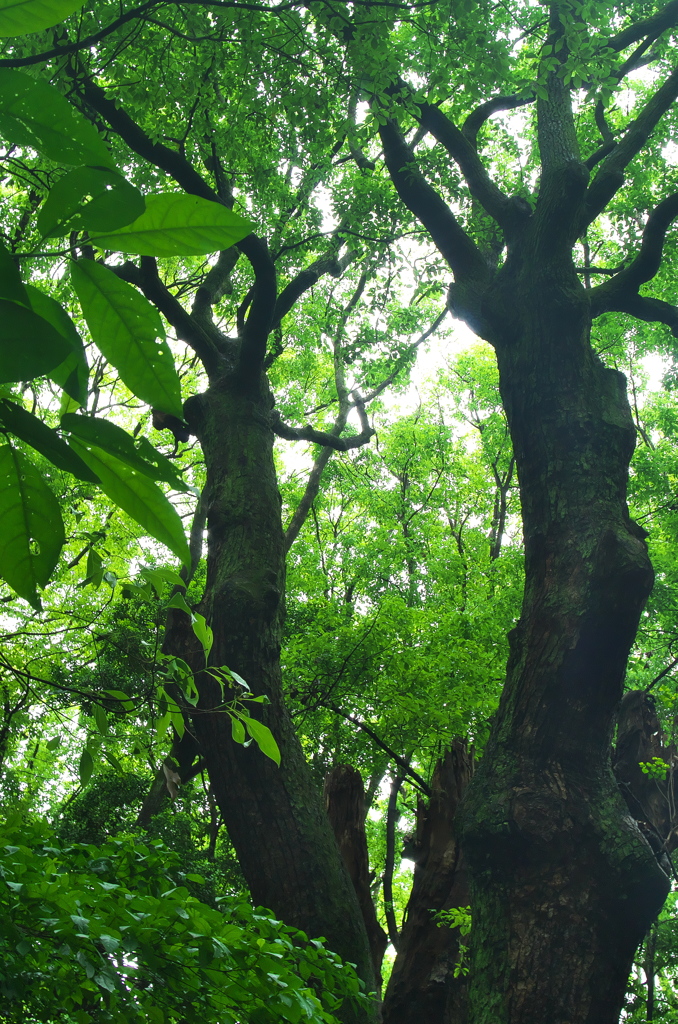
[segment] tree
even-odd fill
[[[353,958],[369,980],[369,959],[360,914],[281,698],[279,667],[285,551],[272,455],[272,432],[340,449],[351,404],[360,416],[360,441],[370,438],[363,402],[401,367],[413,345],[409,338],[387,370],[382,335],[371,334],[369,316],[351,346],[345,343],[341,318],[353,314],[375,264],[356,274],[337,309],[328,304],[327,334],[334,339],[334,402],[339,412],[329,430],[285,426],[274,416],[264,376],[280,346],[266,350],[290,312],[327,275],[341,279],[373,254],[387,282],[403,230],[433,242],[454,277],[447,300],[453,313],[494,346],[520,487],[525,544],[525,592],[520,622],[512,634],[507,680],[490,741],[465,803],[462,824],[466,856],[473,876],[472,1018],[476,1021],[616,1020],[633,954],[667,891],[667,879],[647,843],[625,814],[609,765],[611,733],[629,652],[653,579],[643,531],[628,516],[625,487],[636,433],[621,374],[593,350],[593,321],[659,323],[678,333],[672,282],[663,268],[673,255],[669,229],[678,211],[666,146],[678,84],[669,48],[678,17],[674,2],[659,8],[562,0],[549,6],[465,4],[402,7],[378,4],[234,4],[168,5],[159,19],[145,7],[123,13],[102,3],[54,35],[11,43],[4,66],[53,64],[55,81],[105,130],[133,181],[166,176],[187,193],[230,208],[236,201],[262,224],[208,270],[185,263],[176,274],[147,257],[108,267],[152,302],[201,362],[207,384],[183,407],[188,427],[201,443],[208,475],[194,536],[208,517],[207,583],[198,610],[214,632],[210,666],[235,671],[272,704],[261,712],[282,748],[281,769],[232,743],[218,682],[204,670],[204,653],[184,611],[174,609],[164,646],[196,672],[201,698],[197,710],[172,690],[192,726],[253,896]],[[415,257],[415,295],[436,294],[441,275],[429,255]],[[240,298],[233,339],[213,324],[231,288]],[[72,238],[84,309],[92,238]],[[346,388],[346,360],[361,359],[363,396]],[[335,223],[328,229],[314,192],[320,183],[332,196]],[[394,207],[387,180],[376,167],[381,155],[403,206]],[[36,171],[29,154],[21,172],[34,184]],[[196,295],[190,314],[180,299],[190,290]],[[651,280],[664,297],[645,294]]]

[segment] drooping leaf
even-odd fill
[[[72,350],[65,338],[45,319],[18,303],[0,299],[0,384],[28,380],[48,374],[71,354]]]
[[[207,660],[213,644],[213,632],[211,628],[207,623],[205,617],[198,613],[192,616],[192,627],[194,633],[202,645],[205,657]]]
[[[146,210],[136,221],[114,232],[94,234],[91,241],[99,247],[133,255],[168,256],[203,255],[228,248],[241,240],[253,230],[253,224],[222,205],[196,196],[180,193],[167,193],[146,197]]]
[[[83,229],[92,232],[112,231],[132,222],[144,212],[145,206],[144,200],[139,190],[117,172],[104,168],[83,166],[66,173],[52,188],[38,216],[37,226],[42,236],[56,236],[68,234],[70,230]],[[91,197],[84,203],[85,197]]]
[[[92,776],[94,765],[93,759],[91,754],[87,748],[84,748],[81,754],[79,761],[78,772],[81,785],[85,786]]]
[[[37,470],[23,454],[8,444],[0,447],[0,574],[13,589],[37,609],[41,607],[37,589],[46,585],[57,562],[65,537],[59,503]]]
[[[85,164],[106,167],[113,166],[112,157],[93,125],[70,104],[55,87],[15,70],[0,67],[0,136],[19,146],[32,148],[58,163],[77,165]]]
[[[243,744],[245,741],[246,736],[245,729],[241,721],[236,716],[231,716],[232,734],[232,738],[236,743]]]
[[[103,566],[103,561],[101,557],[95,549],[91,548],[88,554],[86,569],[86,577],[83,585],[90,584],[97,590],[103,580],[104,571]]]
[[[9,250],[0,241],[0,298],[16,302],[29,308],[31,304],[26,293],[26,288],[22,280],[17,266]]]
[[[262,753],[272,759],[279,767],[281,759],[280,750],[269,728],[255,718],[245,717],[244,723],[248,733],[256,743]]]
[[[55,431],[38,418],[17,404],[8,400],[0,400],[0,420],[7,429],[43,455],[57,467],[71,473],[79,479],[94,483],[99,483],[96,475]]]
[[[169,484],[174,489],[186,492],[192,490],[191,486],[179,475],[172,462],[156,449],[147,438],[142,436],[137,441],[137,452],[144,457],[146,465],[153,465],[155,472],[152,478]],[[149,470],[147,475],[151,475]]]
[[[167,608],[174,608],[182,611],[191,616],[193,614],[190,608],[181,592],[176,592],[169,600],[167,604]]]
[[[154,568],[144,567],[141,571],[142,576],[149,579],[153,584],[158,594],[161,592],[161,586],[163,582],[169,583],[175,586],[185,587],[185,582],[177,571],[169,567],[163,566]]]
[[[94,704],[94,716],[96,725],[98,730],[101,735],[107,735],[109,728],[109,723],[105,710],[98,704]]]
[[[164,328],[159,313],[138,290],[119,278],[109,269],[90,260],[71,263],[71,278],[93,339],[104,356],[117,370],[121,378],[134,394],[154,408],[182,417],[181,388],[171,352],[165,340]]]
[[[59,302],[32,285],[26,285],[26,291],[33,311],[45,320],[68,342],[72,351],[63,362],[48,372],[48,376],[57,384],[75,401],[81,406],[86,404],[88,393],[89,369],[82,340],[72,320]]]
[[[66,413],[61,419],[62,426],[89,444],[108,452],[153,480],[161,480],[182,491],[190,490],[189,486],[179,477],[171,463],[144,438],[135,443],[135,439],[118,425],[100,418]],[[140,453],[148,454],[148,462]]]
[[[75,438],[71,441],[72,446],[102,481],[100,485],[109,498],[141,526],[148,534],[168,547],[187,566],[191,561],[187,542],[180,517],[163,493],[152,481],[101,449],[90,449]]]
[[[0,37],[4,37],[42,31],[59,23],[83,6],[84,0],[0,0]]]

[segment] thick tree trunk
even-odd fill
[[[374,988],[370,951],[358,903],[327,818],[282,699],[279,655],[284,606],[285,559],[279,496],[273,460],[273,435],[267,423],[271,400],[265,383],[245,395],[243,387],[226,378],[186,404],[186,415],[203,448],[207,471],[206,495],[208,523],[207,585],[200,609],[215,634],[209,665],[229,668],[243,676],[255,695],[266,694],[270,705],[251,705],[253,715],[268,724],[282,752],[280,768],[253,744],[247,748],[233,742],[229,715],[213,710],[223,703],[219,686],[206,672],[199,677],[200,704],[191,718],[215,797],[255,903],[270,908],[287,923],[301,928],[311,937],[326,936],[328,947],[356,965],[369,990]],[[174,613],[172,648],[198,669],[201,657],[182,613]],[[370,1015],[349,1010],[345,1020],[368,1020]]]
[[[343,859],[354,887],[365,923],[370,946],[375,976],[380,986],[381,982],[381,966],[388,939],[378,921],[370,889],[369,860],[365,827],[365,797],[361,773],[349,765],[337,765],[327,775],[324,786],[324,794],[326,811]]]
[[[521,619],[512,633],[506,685],[490,741],[469,791],[464,812],[464,846],[473,874],[473,968],[470,997],[473,1024],[612,1024],[618,1020],[633,955],[668,891],[668,880],[622,802],[611,770],[609,752],[615,711],[621,696],[627,658],[653,578],[642,532],[629,518],[625,497],[628,468],[635,437],[622,374],[602,366],[590,347],[588,297],[577,279],[569,253],[558,256],[553,224],[547,222],[551,236],[538,238],[533,249],[526,243],[507,260],[486,303],[499,363],[501,388],[514,446],[523,509],[526,581]]]
[[[455,832],[454,819],[461,800],[473,772],[473,759],[465,741],[455,740],[452,747],[436,765],[431,784],[431,798],[428,805],[419,804],[414,852],[416,859],[413,885],[400,938],[400,945],[384,998],[383,1024],[421,1024],[424,1020],[442,1024],[462,1024],[466,1016],[467,976],[457,972],[461,947],[459,930],[437,923],[434,912],[469,906],[470,901],[467,871]]]

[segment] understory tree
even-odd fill
[[[630,345],[667,351],[678,332],[671,228],[678,213],[673,138],[678,77],[673,50],[678,4],[554,2],[342,3],[150,2],[132,9],[101,1],[82,11],[54,0],[52,16],[31,24],[8,3],[7,44],[0,62],[7,220],[2,266],[5,333],[3,431],[13,438],[1,464],[8,484],[42,497],[19,564],[9,540],[3,548],[3,578],[36,607],[66,538],[40,479],[19,454],[22,441],[91,488],[96,485],[183,560],[156,663],[165,671],[160,701],[175,738],[145,812],[149,821],[163,794],[203,769],[253,898],[351,961],[371,990],[374,964],[359,903],[285,701],[281,678],[286,556],[311,514],[310,550],[329,596],[341,584],[346,622],[328,600],[334,645],[299,626],[288,649],[293,709],[371,727],[341,701],[344,667],[328,686],[322,671],[366,607],[397,619],[405,647],[424,604],[434,630],[445,585],[461,597],[453,633],[472,605],[469,535],[480,522],[486,561],[497,563],[508,532],[514,472],[519,483],[526,568],[522,610],[510,635],[507,676],[493,728],[461,809],[460,829],[473,906],[469,1014],[476,1024],[617,1021],[635,951],[661,907],[670,883],[657,852],[628,813],[611,769],[610,748],[629,655],[654,581],[645,528],[629,516],[626,487],[640,419],[620,368]],[[495,349],[510,447],[498,411],[478,411],[478,372],[458,363],[453,372],[471,384],[454,411],[471,422],[490,473],[490,500],[475,508],[447,478],[472,474],[453,453],[444,413],[415,438],[406,420],[391,429],[385,450],[355,459],[365,489],[381,486],[393,533],[375,551],[370,582],[340,528],[341,470],[320,499],[321,480],[332,455],[371,443],[378,425],[368,418],[387,388],[402,381],[418,347],[442,323],[445,284],[448,310]],[[275,437],[317,445],[284,533],[274,454]],[[188,549],[173,512],[142,481],[153,475],[180,490],[197,490]],[[177,473],[143,440],[151,404],[155,426],[191,446]],[[422,738],[412,723],[394,733],[398,769],[421,782]],[[430,532],[446,524],[458,555],[453,583],[430,555]],[[87,541],[88,581],[103,578],[102,544],[92,525]],[[95,372],[88,388],[86,355],[64,308],[88,328]],[[120,404],[128,407],[122,437],[104,420]],[[434,1011],[460,1020],[466,1002],[455,997]],[[370,671],[387,677],[393,669],[375,646]],[[40,359],[24,355],[17,340],[31,330]],[[376,1011],[364,1003],[345,1008],[345,1016],[368,1020]],[[432,709],[447,742],[453,717]],[[378,537],[382,512],[373,507],[367,528]],[[31,410],[21,402],[21,383],[31,379]],[[175,355],[157,342],[168,324]],[[411,1020],[426,1011],[410,990]],[[395,771],[391,821],[403,779]],[[68,96],[77,130],[59,105]],[[80,517],[82,490],[68,512]],[[385,1011],[400,1020],[394,997]]]

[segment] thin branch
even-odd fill
[[[186,192],[223,205],[232,206],[232,195],[224,202],[184,155],[158,142],[154,142],[120,105],[107,97],[103,89],[86,76],[74,73],[76,90],[88,104],[100,113],[119,136],[132,150],[158,168],[169,174]],[[255,282],[252,291],[252,300],[241,337],[240,358],[241,370],[249,381],[257,380],[265,359],[267,339],[271,329],[277,291],[275,266],[270,256],[265,240],[252,233],[237,244],[237,248],[248,258],[254,272]]]
[[[163,315],[173,328],[178,338],[190,346],[201,361],[209,377],[212,378],[222,368],[222,358],[213,340],[202,325],[195,320],[163,283],[159,275],[156,260],[152,257],[142,257],[142,268],[130,261],[109,268],[119,277],[138,287]]]
[[[395,379],[405,363],[416,349],[434,333],[446,317],[449,311],[447,305],[426,331],[414,342],[409,346],[396,362],[393,371],[370,392],[365,396],[364,400],[365,404],[368,404],[381,394]]]
[[[645,689],[644,692],[647,693],[659,682],[673,670],[678,664],[678,657],[677,657],[658,674]]]
[[[366,444],[376,432],[369,424],[363,400],[355,390],[352,395],[360,420],[361,430],[359,434],[344,438],[339,437],[332,433],[315,430],[311,425],[300,428],[294,428],[282,422],[279,412],[275,410],[271,413],[270,426],[276,435],[289,440],[305,440],[343,452]]]
[[[495,113],[516,108],[534,102],[536,96],[512,95],[498,95],[482,103],[469,114],[464,123],[461,130],[463,135],[475,150],[477,147],[477,134],[486,121]]]
[[[453,272],[458,283],[480,283],[486,280],[489,270],[481,251],[472,239],[463,229],[438,192],[427,182],[418,166],[413,152],[406,142],[396,122],[390,119],[386,124],[380,125],[379,131],[384,149],[385,162],[394,185],[401,199],[429,233],[432,239]]]
[[[316,284],[321,277],[327,274],[334,278],[339,278],[356,257],[356,253],[351,250],[338,259],[336,249],[336,243],[333,250],[317,259],[306,268],[297,274],[293,280],[283,289],[277,300],[273,317],[273,326],[279,323],[302,295]],[[343,240],[339,240],[339,245],[343,244]]]
[[[403,775],[399,774],[392,779],[387,807],[386,822],[386,840],[385,863],[382,879],[384,907],[389,939],[397,953],[400,937],[396,922],[393,898],[393,877],[395,865],[395,835],[397,822],[400,817],[397,806],[397,798],[404,779]]]
[[[524,221],[525,216],[506,194],[501,191],[491,178],[471,141],[438,107],[428,104],[419,105],[421,125],[442,145],[459,167],[472,195],[505,232],[509,233],[516,228],[518,223]]]
[[[402,769],[404,776],[408,777],[423,794],[430,797],[431,793],[430,787],[415,769],[411,768],[407,759],[396,753],[367,725],[354,716],[331,704],[323,704],[326,708],[353,724],[367,734],[381,749],[385,751],[394,762]]]
[[[623,137],[603,160],[593,181],[589,187],[582,214],[582,222],[578,229],[578,234],[583,234],[585,229],[602,211],[610,200],[624,183],[625,177],[625,170],[630,162],[640,151],[663,116],[669,109],[678,96],[678,68],[676,68],[648,101],[640,113],[629,126]]]
[[[640,249],[632,262],[608,281],[591,290],[592,312],[596,316],[605,311],[627,312],[644,320],[660,320],[673,328],[676,321],[672,311],[675,307],[663,301],[639,296],[638,292],[641,285],[653,279],[660,268],[667,232],[678,216],[678,191],[664,199],[650,214],[644,229]]]

